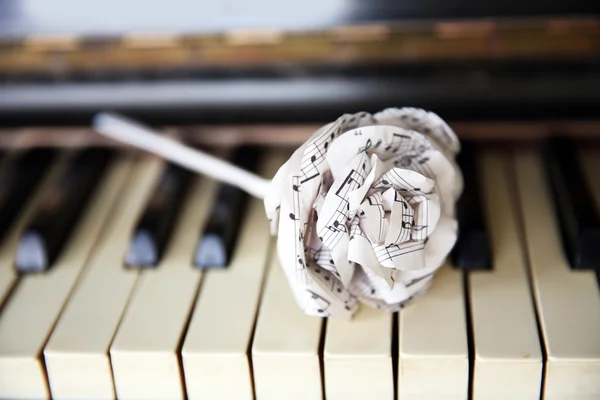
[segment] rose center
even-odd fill
[[[412,239],[412,233],[415,222],[415,218],[418,218],[412,205],[403,195],[392,187],[384,191],[377,191],[366,197],[360,206],[357,214],[355,218],[359,218],[359,225],[362,231],[371,243],[388,245],[391,244],[398,244]]]

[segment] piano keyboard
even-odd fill
[[[483,148],[476,152],[477,188],[466,186],[483,211],[481,225],[490,251],[469,259],[470,268],[455,266],[451,257],[439,271],[426,297],[393,315],[363,306],[352,321],[306,317],[296,305],[276,256],[261,200],[248,197],[242,214],[226,209],[224,215],[240,215],[239,220],[229,221],[236,229],[234,240],[230,229],[216,226],[215,202],[224,187],[208,178],[194,175],[182,183],[186,188],[170,187],[166,172],[173,167],[152,156],[121,152],[111,158],[74,225],[60,230],[69,233],[58,254],[41,270],[19,272],[14,265],[25,233],[51,201],[61,202],[60,196],[48,196],[74,159],[68,151],[59,151],[20,203],[0,210],[0,225],[7,219],[0,245],[0,398],[15,399],[347,399],[600,399],[600,292],[596,270],[571,267],[554,203],[564,204],[550,189],[544,157],[535,147],[509,150]],[[600,213],[600,151],[588,147],[578,154],[589,190],[588,207]],[[9,180],[16,166],[34,169],[9,153],[0,162],[0,192],[18,194],[19,186]],[[269,149],[262,156],[256,171],[269,178],[291,153]],[[144,237],[133,258],[130,246],[139,232]],[[216,232],[215,248],[202,241]],[[198,251],[218,251],[218,257],[199,255]],[[194,260],[218,260],[215,268]],[[161,213],[160,203],[169,199],[169,210]],[[236,199],[230,207],[241,207]]]

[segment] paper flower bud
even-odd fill
[[[375,114],[362,113],[343,116],[315,132],[276,173],[265,199],[265,209],[271,225],[271,233],[277,236],[277,250],[281,264],[299,307],[308,314],[317,316],[352,317],[360,302],[384,310],[396,311],[426,292],[433,279],[435,271],[441,266],[455,243],[457,235],[455,204],[462,191],[462,175],[454,160],[460,149],[459,141],[450,127],[435,113],[413,108],[390,108]]]

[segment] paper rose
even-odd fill
[[[462,190],[462,175],[454,160],[459,150],[459,143],[452,129],[436,114],[415,108],[389,109],[373,115],[366,113],[344,116],[320,129],[294,153],[270,180],[157,133],[148,128],[117,115],[102,113],[94,117],[94,129],[103,135],[151,152],[186,168],[235,186],[263,200],[273,235],[277,234],[278,255],[299,307],[310,315],[341,317],[352,317],[360,302],[380,309],[395,311],[424,293],[456,241],[455,203]]]
[[[278,235],[277,248],[281,264],[299,307],[308,314],[319,316],[352,317],[361,302],[379,309],[395,311],[424,293],[455,243],[457,234],[455,203],[462,190],[462,175],[454,160],[460,149],[459,141],[450,127],[434,113],[414,108],[390,108],[373,115],[366,113],[343,116],[314,133],[276,173],[265,199],[265,207],[272,233]]]

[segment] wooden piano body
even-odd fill
[[[552,135],[568,137],[574,144],[577,176],[565,186],[583,185],[577,222],[597,230],[600,211],[600,57],[600,24],[596,2],[479,3],[470,0],[409,2],[306,1],[297,3],[172,1],[161,4],[107,1],[98,3],[67,1],[52,5],[41,0],[0,2],[0,205],[22,190],[11,178],[34,167],[18,161],[36,148],[53,149],[52,158],[26,196],[0,211],[0,398],[12,399],[468,399],[600,399],[600,291],[597,268],[575,269],[562,231],[561,212],[580,192],[577,188],[565,200],[552,189],[553,175],[541,149]],[[363,306],[353,321],[308,317],[297,308],[279,264],[260,199],[250,199],[234,225],[236,236],[226,267],[201,270],[194,266],[194,254],[218,202],[219,183],[196,174],[186,182],[186,194],[170,204],[177,212],[157,264],[150,268],[127,267],[124,262],[135,231],[156,200],[154,193],[169,165],[162,160],[105,140],[90,130],[91,116],[100,111],[116,111],[153,125],[157,130],[225,157],[242,144],[260,146],[258,172],[268,178],[317,127],[347,113],[403,106],[428,108],[446,119],[461,139],[476,149],[466,191],[480,208],[479,227],[489,248],[489,261],[462,269],[452,256],[436,276],[430,293],[414,304],[391,315]],[[85,148],[110,148],[119,153],[110,161],[48,271],[24,274],[14,268],[24,233],[48,207],[49,193],[73,157]]]

